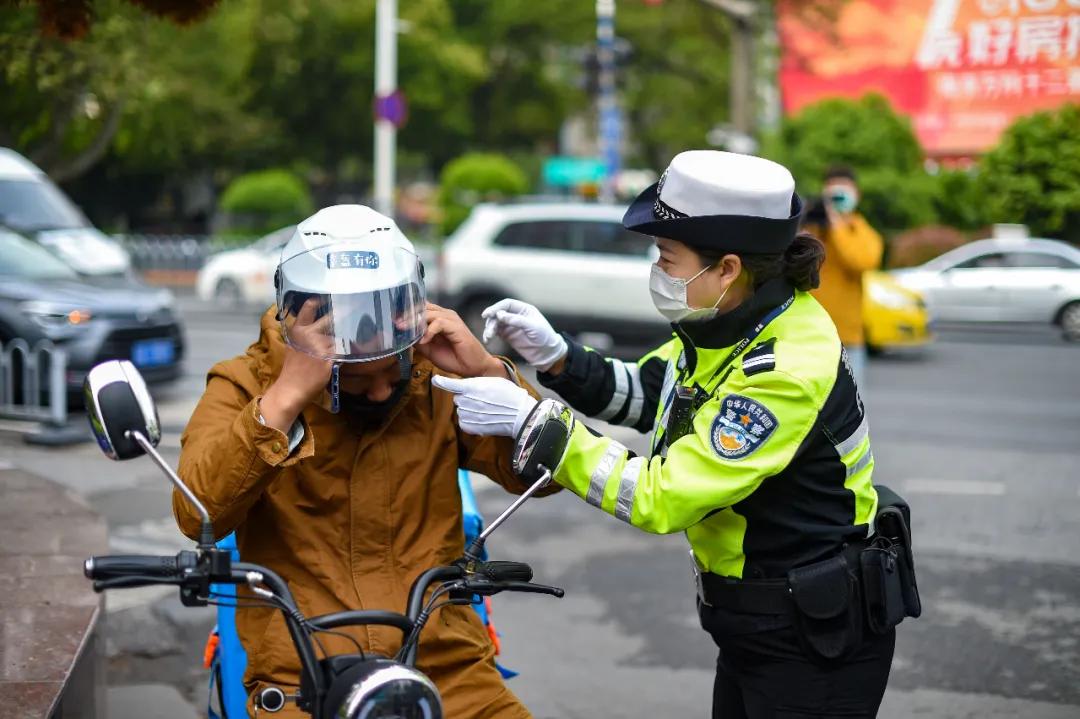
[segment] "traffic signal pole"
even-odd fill
[[[606,202],[613,202],[616,177],[621,169],[622,115],[618,102],[615,76],[616,68],[615,29],[615,0],[596,0],[597,25],[598,105],[598,134],[600,154],[606,166],[607,175],[601,188],[600,199]]]

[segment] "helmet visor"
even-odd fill
[[[379,253],[349,247],[329,246],[301,254],[282,263],[278,307],[283,337],[289,345],[312,356],[339,362],[362,362],[376,360],[402,352],[417,342],[425,333],[425,293],[418,257],[401,248]]]

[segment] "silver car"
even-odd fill
[[[1061,327],[1066,339],[1080,342],[1080,250],[1062,242],[1043,239],[989,239],[966,244],[940,256],[919,267],[894,271],[893,276],[904,286],[923,293],[934,321],[945,322],[1015,322],[1052,324]]]

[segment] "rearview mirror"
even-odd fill
[[[137,432],[152,446],[156,447],[162,437],[157,410],[143,378],[131,362],[126,360],[111,360],[92,367],[84,382],[84,391],[88,417],[95,437],[103,452],[113,460],[126,460],[143,455],[146,451],[132,434]]]

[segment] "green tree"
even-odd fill
[[[505,156],[496,154],[472,153],[455,159],[446,165],[442,173],[438,200],[442,215],[441,230],[447,235],[454,231],[466,218],[475,204],[484,201],[496,201],[523,194],[528,191],[528,181],[521,169]]]
[[[830,99],[809,106],[795,116],[784,120],[778,133],[765,139],[763,153],[788,167],[792,171],[801,193],[809,199],[820,193],[824,174],[830,166],[838,164],[848,165],[857,171],[863,198],[860,209],[879,231],[890,233],[933,222],[936,218],[937,185],[922,167],[922,151],[907,118],[896,113],[883,96],[870,94],[858,100]]]
[[[95,3],[91,0],[36,0],[32,3],[37,6],[37,23],[44,35],[71,40],[83,38],[89,30],[96,15],[113,8],[109,2]],[[192,23],[206,17],[220,0],[129,0],[131,4],[156,16],[182,24]],[[23,0],[0,0],[0,5],[14,6],[31,4]]]
[[[36,19],[32,8],[3,8],[0,12],[0,134],[0,143],[23,152],[60,182],[77,178],[109,155],[118,167],[141,172],[174,173],[259,154],[271,125],[241,107],[247,95],[244,73],[252,47],[250,2],[231,4],[210,21],[187,29],[143,15],[125,3],[99,2],[101,16],[84,37],[68,42],[34,33]]]
[[[1027,224],[1035,235],[1080,242],[1080,104],[1068,104],[1053,112],[1041,112],[1017,120],[1004,134],[999,144],[982,158],[979,168],[979,186],[991,220],[997,222],[1013,222]]]

